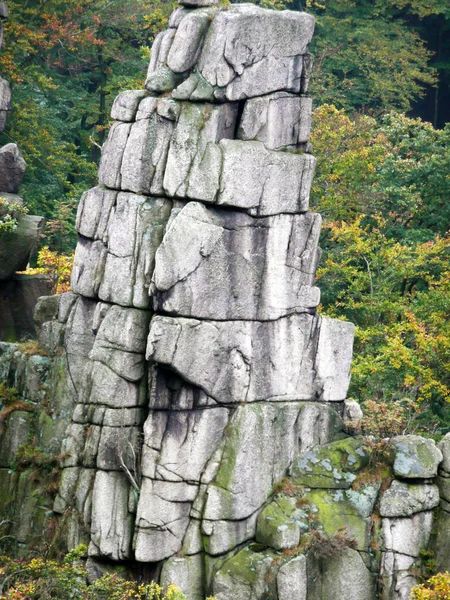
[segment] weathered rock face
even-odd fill
[[[362,415],[358,405],[346,399],[350,378],[354,325],[317,315],[320,294],[313,282],[319,258],[320,215],[309,212],[309,196],[315,161],[310,151],[311,99],[306,95],[313,57],[306,51],[315,26],[311,15],[291,11],[273,12],[247,3],[220,10],[215,1],[184,0],[154,44],[145,90],[120,93],[112,108],[113,125],[102,151],[98,186],[82,195],[77,220],[79,238],[72,277],[73,293],[40,300],[36,313],[40,343],[55,361],[64,360],[67,378],[59,388],[73,410],[62,446],[62,475],[53,510],[68,527],[66,538],[69,547],[88,541],[91,573],[97,564],[133,562],[150,565],[163,584],[178,583],[190,600],[202,600],[212,593],[219,600],[340,600],[344,598],[374,600],[381,589],[385,600],[407,600],[422,550],[429,544],[434,510],[441,503],[442,533],[434,542],[441,554],[448,546],[450,508],[450,445],[410,435],[393,439],[389,481],[371,471],[371,446],[365,438],[347,436],[345,421],[357,424]],[[12,441],[28,436],[28,414],[19,414],[10,420],[0,453],[0,477],[5,478],[16,448]]]
[[[26,164],[16,144],[11,143],[4,146],[0,149],[0,190],[7,193],[16,194],[21,184],[26,168]]]
[[[0,281],[9,279],[13,276],[15,272],[26,269],[30,256],[34,251],[43,232],[45,220],[41,217],[28,215],[20,215],[17,221],[17,225],[14,231],[0,232]],[[0,196],[6,205],[11,203],[22,205],[22,199],[18,196],[11,194],[0,192]]]
[[[10,109],[11,97],[11,92],[9,84],[6,80],[0,77],[0,132],[3,132],[6,126],[7,117]]]

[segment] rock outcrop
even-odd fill
[[[407,435],[390,441],[385,468],[373,473],[373,444],[348,432],[362,416],[359,407],[346,399],[350,378],[354,325],[317,315],[320,293],[313,282],[319,258],[320,215],[309,212],[309,196],[315,163],[308,140],[311,121],[311,98],[306,94],[313,60],[307,49],[315,28],[313,18],[305,13],[266,10],[248,3],[224,8],[206,0],[184,0],[154,44],[145,90],[123,92],[111,108],[114,122],[102,152],[98,186],[83,195],[77,217],[79,237],[72,277],[73,293],[41,299],[36,314],[40,342],[56,365],[62,360],[64,376],[55,395],[74,405],[70,420],[65,405],[61,421],[69,424],[61,449],[62,473],[52,511],[64,526],[68,547],[88,542],[91,572],[106,564],[142,564],[165,585],[172,581],[182,587],[189,600],[202,600],[212,593],[217,600],[339,600],[343,598],[407,600],[423,550],[433,543],[445,567],[449,540],[443,533],[431,541],[432,522],[440,503],[441,530],[448,532],[450,519],[450,444]],[[10,421],[4,440],[25,435],[26,426]],[[5,346],[2,353],[16,356],[17,349]],[[12,453],[8,440],[0,451]],[[4,458],[4,470],[14,457]]]

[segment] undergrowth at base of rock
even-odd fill
[[[83,563],[87,550],[86,546],[80,545],[65,556],[61,562],[39,558],[34,558],[30,560],[14,560],[6,556],[0,556],[0,599],[5,600],[43,600],[49,598],[57,598],[63,600],[186,600],[186,596],[176,585],[169,585],[165,590],[155,582],[145,583],[124,580],[116,574],[105,574],[91,585],[87,584],[87,573]],[[215,600],[211,598],[206,600]]]

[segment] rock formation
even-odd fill
[[[36,314],[40,343],[59,365],[59,386],[52,391],[58,424],[68,422],[67,408],[75,403],[62,448],[63,471],[53,509],[66,528],[68,546],[89,542],[89,568],[93,577],[109,564],[140,565],[164,584],[177,583],[191,600],[202,600],[211,593],[219,600],[336,600],[344,598],[400,600],[407,598],[422,551],[429,545],[434,511],[441,501],[442,530],[449,527],[450,439],[436,447],[433,441],[409,435],[391,440],[389,459],[392,481],[370,475],[371,447],[364,438],[348,436],[348,422],[361,417],[358,406],[346,400],[352,353],[354,325],[317,314],[320,292],[314,285],[321,220],[308,206],[315,161],[308,142],[312,104],[307,92],[312,60],[308,50],[315,24],[310,14],[288,11],[276,12],[245,3],[222,9],[207,0],[184,0],[154,44],[145,90],[122,92],[111,109],[114,122],[102,152],[98,186],[82,196],[77,219],[79,238],[72,278],[73,293],[40,299]],[[0,361],[7,379],[17,378],[19,353],[5,344]],[[444,538],[438,536],[434,546],[445,569]]]
[[[17,195],[26,170],[26,164],[16,144],[9,143],[0,148],[0,340],[13,340],[29,335],[34,335],[33,310],[38,297],[50,291],[51,285],[41,276],[15,276],[16,271],[25,269],[43,231],[44,219],[41,217],[18,213],[17,218],[17,226],[12,230],[3,230],[1,224],[6,215],[11,216],[17,207],[23,207],[23,199]],[[0,133],[4,132],[11,103],[11,90],[8,82],[0,76]],[[0,50],[3,42],[3,22],[8,16],[8,9],[5,2],[0,2]]]

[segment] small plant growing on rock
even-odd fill
[[[34,355],[43,356],[48,356],[48,354],[39,344],[37,340],[29,340],[18,344],[19,349],[22,354],[26,356],[36,356]]]
[[[29,268],[23,273],[30,275],[42,274],[47,275],[53,284],[53,293],[57,294],[70,291],[70,277],[72,269],[74,257],[74,253],[67,255],[51,250],[47,245],[39,250],[36,267]]]
[[[8,387],[5,382],[0,382],[0,404],[4,406],[8,406],[16,403],[19,399],[19,395],[16,389],[11,387]]]
[[[400,401],[393,403],[383,402],[372,400],[367,401],[364,405],[364,416],[360,423],[360,433],[367,437],[366,448],[370,455],[370,467],[375,471],[390,462],[391,449],[390,444],[390,439],[396,436],[411,433],[412,422],[414,413],[417,408],[417,404],[408,398],[405,398]]]
[[[307,550],[313,554],[316,558],[324,558],[336,556],[346,549],[357,549],[358,545],[356,540],[349,535],[346,527],[341,527],[334,536],[330,536],[319,530],[312,530],[304,537],[306,538],[303,544],[304,551]]]
[[[6,198],[0,197],[0,232],[13,232],[17,227],[19,217],[28,213],[28,209],[20,204],[11,202],[9,202]]]
[[[6,422],[12,413],[16,411],[21,411],[32,412],[35,407],[31,404],[22,400],[19,395],[16,389],[8,387],[4,382],[0,382],[0,434],[2,430],[2,423]]]

